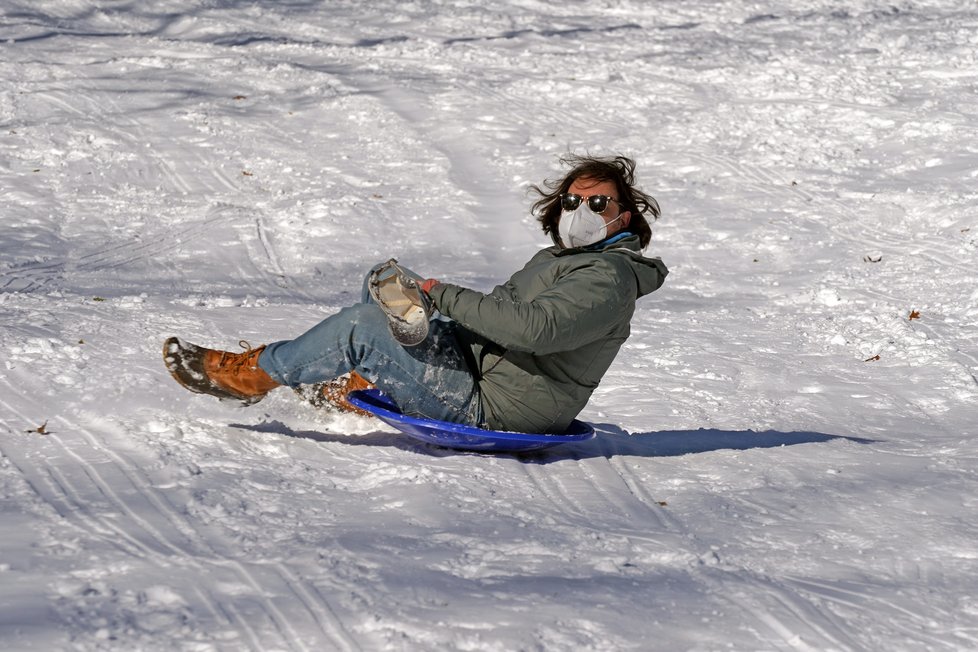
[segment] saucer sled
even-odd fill
[[[455,449],[486,452],[517,452],[537,450],[565,443],[585,441],[596,436],[592,425],[578,420],[573,421],[567,431],[561,434],[523,433],[488,430],[465,425],[403,414],[392,400],[377,389],[356,390],[347,395],[347,402],[370,413],[408,436],[427,443]]]

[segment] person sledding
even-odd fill
[[[203,348],[172,337],[165,341],[163,355],[168,370],[180,384],[192,391],[253,405],[277,387],[314,388],[313,393],[340,404],[347,390],[373,384],[394,400],[404,414],[478,427],[517,432],[561,433],[580,413],[628,337],[637,299],[659,288],[669,272],[660,259],[642,255],[651,238],[651,224],[661,213],[656,200],[634,186],[634,162],[625,157],[569,156],[561,160],[572,167],[563,177],[533,188],[541,197],[532,205],[543,231],[555,244],[538,252],[505,282],[487,293],[416,275],[392,260],[373,268],[365,281],[362,301],[327,318],[293,340],[275,342],[238,353]]]

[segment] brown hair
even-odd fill
[[[615,184],[623,210],[632,212],[628,230],[638,235],[643,249],[651,241],[651,228],[645,214],[650,214],[654,222],[660,215],[660,207],[654,198],[634,187],[635,162],[624,156],[602,158],[585,155],[568,154],[560,159],[561,164],[573,166],[571,170],[560,180],[548,180],[543,183],[544,188],[534,185],[529,189],[541,197],[531,207],[541,225],[544,233],[555,237],[561,212],[560,195],[565,194],[576,179],[585,178],[597,181],[610,181]]]

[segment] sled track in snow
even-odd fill
[[[86,540],[101,541],[157,568],[170,568],[177,572],[189,572],[199,579],[196,592],[207,612],[243,634],[253,651],[280,648],[305,652],[319,649],[358,650],[358,646],[321,592],[279,561],[243,562],[241,553],[220,553],[195,530],[188,518],[176,510],[133,461],[110,447],[86,427],[61,417],[49,426],[50,434],[43,436],[45,444],[70,457],[70,466],[50,463],[51,455],[22,455],[19,447],[0,447],[0,453],[11,460],[37,495],[60,515],[64,521],[84,534]],[[252,592],[244,602],[220,595],[212,587],[218,584],[247,586]],[[0,398],[0,406],[19,421],[29,423],[28,417],[17,411],[5,400]],[[82,455],[68,433],[80,435],[86,445]],[[101,505],[125,518],[113,519],[98,510]],[[110,435],[123,438],[130,435],[114,426]],[[119,487],[133,490],[131,495],[121,496]],[[256,618],[253,609],[260,608],[261,618]],[[6,397],[14,391],[7,382]],[[252,603],[250,614],[241,610]],[[276,633],[269,641],[269,631]],[[266,624],[259,630],[255,625]]]
[[[72,451],[67,451],[81,470],[81,476],[70,480],[62,468],[46,463],[36,467],[26,459],[11,455],[11,451],[0,449],[0,453],[10,459],[35,493],[55,510],[64,521],[84,535],[87,540],[100,541],[115,547],[130,557],[144,561],[161,568],[186,566],[187,555],[182,551],[176,551],[179,556],[174,556],[175,549],[153,528],[143,531],[151,535],[151,540],[147,543],[115,521],[94,511],[91,505],[101,497],[107,498],[113,506],[145,528],[145,521],[133,515],[132,511],[109,487],[94,467]],[[198,583],[196,593],[206,609],[211,615],[245,634],[252,650],[262,650],[259,638],[245,617],[237,609],[233,603],[223,603],[209,590],[202,587],[213,585],[214,575],[209,575],[210,581]],[[59,444],[64,450],[64,440],[54,435],[47,435]],[[194,569],[199,576],[203,569],[197,564]],[[88,493],[82,490],[83,483],[90,487]],[[10,405],[0,401],[8,410]]]
[[[35,293],[44,290],[69,274],[78,273],[98,274],[121,268],[149,259],[161,258],[170,252],[195,243],[216,229],[223,228],[230,230],[233,225],[252,223],[254,238],[239,237],[239,241],[246,253],[247,265],[241,265],[237,257],[231,261],[237,268],[241,279],[253,278],[255,274],[264,279],[268,286],[283,290],[300,304],[320,303],[319,299],[295,284],[280,263],[263,216],[253,217],[247,209],[227,204],[218,204],[210,208],[208,217],[177,230],[169,229],[143,235],[138,243],[122,243],[88,252],[71,261],[64,260],[15,268],[0,272],[0,293],[9,292]]]
[[[45,120],[56,123],[65,116],[85,124],[91,135],[109,142],[123,141],[122,150],[138,152],[139,158],[130,165],[122,166],[95,149],[91,152],[91,166],[111,165],[116,180],[128,180],[136,186],[145,186],[149,175],[158,172],[162,186],[187,196],[200,196],[220,207],[215,214],[184,227],[155,228],[144,233],[124,234],[128,242],[94,250],[75,258],[69,253],[65,259],[16,267],[0,272],[0,292],[35,292],[43,290],[66,275],[77,272],[98,273],[120,268],[147,259],[156,258],[203,237],[214,226],[237,213],[229,213],[230,205],[221,203],[221,197],[241,194],[240,183],[222,169],[221,152],[194,146],[201,139],[194,133],[175,135],[151,129],[138,118],[140,108],[123,106],[113,88],[95,91],[95,95],[74,93],[69,89],[54,86],[31,92],[32,99],[49,108]],[[260,216],[257,221],[258,238],[260,245],[257,249],[243,241],[252,265],[260,275],[267,278],[271,286],[285,289],[303,301],[313,300],[310,295],[291,286],[271,244]],[[172,123],[172,128],[190,130],[183,122]],[[140,98],[141,89],[133,92]]]
[[[162,134],[149,128],[134,116],[140,110],[123,107],[117,99],[118,93],[107,89],[90,96],[80,96],[67,89],[54,87],[33,93],[36,98],[47,101],[78,117],[94,132],[103,134],[110,140],[118,139],[126,141],[127,151],[138,151],[148,164],[148,168],[159,172],[164,185],[184,195],[197,194],[210,198],[220,192],[240,193],[241,187],[213,161],[208,161],[203,154],[209,150],[186,148],[178,150],[167,149],[175,142],[195,142],[194,134],[175,138],[172,133]],[[134,166],[123,171],[122,178],[128,178],[134,182],[145,183],[144,167]],[[183,126],[182,122],[171,122],[171,129]],[[132,93],[141,94],[141,90],[128,90],[127,94]],[[105,123],[114,126],[111,130],[104,130]],[[84,107],[75,106],[79,102],[85,102]]]
[[[898,649],[962,650],[958,644],[941,637],[940,632],[931,632],[932,618],[914,610],[915,602],[902,607],[891,600],[874,596],[869,591],[858,591],[856,582],[815,580],[787,575],[777,579],[745,568],[729,574],[722,567],[704,569],[696,577],[710,592],[730,605],[731,609],[743,612],[745,619],[750,618],[759,623],[761,632],[767,631],[783,641],[790,649],[811,652],[834,650],[857,652],[867,649],[868,641],[855,636],[860,621],[868,625],[883,618],[904,635],[905,647]],[[860,613],[859,617],[837,615],[837,610]],[[879,588],[866,583],[863,588]],[[978,637],[971,635],[970,640],[978,642]],[[742,583],[745,578],[749,579],[749,586]]]
[[[578,461],[572,473],[559,474],[553,465],[542,466],[527,464],[523,466],[534,488],[574,527],[626,538],[647,558],[651,552],[656,563],[679,568],[701,587],[705,596],[718,600],[740,615],[739,622],[750,623],[774,648],[811,652],[829,649],[856,652],[864,647],[863,642],[853,639],[842,620],[824,610],[810,593],[794,590],[793,586],[748,569],[727,567],[673,515],[649,494],[629,463],[599,438],[599,444],[605,456]],[[569,488],[566,479],[585,478],[577,487]],[[578,506],[591,501],[586,510]]]
[[[797,593],[809,596],[820,603],[825,603],[860,613],[863,619],[868,622],[878,619],[881,613],[887,613],[889,622],[906,636],[906,641],[922,644],[920,649],[937,650],[958,650],[963,649],[958,644],[929,633],[928,619],[923,617],[911,607],[915,605],[901,606],[888,599],[875,596],[865,590],[861,591],[856,589],[878,588],[868,584],[862,586],[854,582],[816,580],[786,576],[785,583],[793,588]],[[978,635],[958,630],[957,635],[970,641],[973,646],[978,644]]]
[[[914,233],[913,238],[897,223],[894,229],[894,220],[882,219],[872,221],[873,229],[870,233],[856,231],[867,224],[865,216],[859,214],[852,204],[824,192],[810,192],[777,173],[759,166],[741,162],[721,154],[694,154],[690,157],[709,168],[718,168],[748,187],[771,197],[779,201],[786,197],[794,196],[806,203],[833,207],[850,219],[834,222],[829,231],[844,240],[857,245],[856,249],[872,250],[883,248],[922,258],[942,268],[959,270],[970,274],[971,268],[966,264],[941,254],[948,248],[939,241],[944,239],[935,234],[924,236]]]
[[[609,467],[604,467],[602,459],[590,460],[577,460],[573,471],[561,474],[556,464],[543,466],[527,463],[521,465],[531,484],[542,497],[553,506],[567,524],[583,530],[621,536],[641,546],[651,546],[657,556],[664,555],[672,564],[676,557],[684,556],[689,543],[677,529],[668,526],[660,511],[645,503],[629,490],[621,494],[612,492],[609,487],[622,486],[621,477]],[[649,528],[636,527],[636,523]]]
[[[100,272],[119,268],[149,258],[154,258],[176,249],[202,236],[226,219],[223,210],[219,209],[211,216],[174,232],[167,231],[166,237],[159,237],[155,234],[144,235],[140,244],[125,243],[95,250],[79,257],[76,262],[63,261],[15,268],[0,273],[0,292],[38,292],[67,273],[78,272]]]
[[[242,239],[242,243],[248,254],[252,266],[266,279],[269,284],[287,291],[289,295],[299,300],[300,303],[308,303],[317,304],[322,302],[292,281],[290,276],[280,262],[280,258],[274,246],[272,238],[269,234],[266,217],[259,211],[253,219],[258,247],[253,246],[248,239]],[[266,261],[272,272],[267,271],[261,261]]]
[[[76,459],[98,486],[99,490],[124,512],[168,554],[182,556],[190,561],[190,565],[207,574],[210,566],[229,570],[255,591],[255,595],[261,595],[266,614],[280,634],[286,644],[297,644],[299,650],[306,650],[291,621],[267,595],[265,590],[279,579],[298,597],[304,606],[319,620],[318,616],[303,598],[308,592],[299,590],[293,582],[281,575],[281,564],[253,565],[251,569],[236,559],[226,559],[218,555],[211,545],[194,530],[185,517],[181,516],[150,484],[145,475],[139,472],[136,465],[100,442],[89,429],[62,419],[69,429],[81,433],[94,450],[101,452],[112,461],[125,478],[129,485],[136,489],[139,497],[146,498],[168,526],[173,526],[184,540],[183,544],[172,539],[159,528],[135,513],[123,499],[112,491],[111,486],[119,483],[108,483],[102,480],[92,466],[66,446],[63,440],[52,434],[56,441]],[[280,576],[261,583],[255,578],[259,574],[267,576],[266,568],[274,569]],[[128,434],[120,429],[114,433],[118,437],[124,437]]]
[[[760,633],[767,631],[786,648],[803,652],[820,652],[824,650],[836,650],[848,652],[857,652],[864,649],[863,642],[854,641],[834,616],[828,614],[816,604],[772,579],[753,573],[749,574],[750,581],[749,588],[740,583],[742,571],[728,577],[722,570],[711,569],[700,573],[698,579],[709,587],[710,592],[743,614],[744,618],[753,620]]]

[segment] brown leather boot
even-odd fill
[[[190,391],[211,395],[223,399],[240,400],[245,406],[257,403],[271,390],[280,385],[258,366],[258,358],[265,347],[251,348],[246,341],[239,344],[247,350],[237,353],[208,349],[171,337],[164,343],[163,356],[167,368],[175,380]]]
[[[296,387],[295,391],[303,398],[317,408],[335,409],[344,412],[350,412],[365,416],[372,416],[371,414],[352,405],[345,399],[349,393],[356,390],[374,388],[375,386],[355,371],[351,371],[328,382]]]

